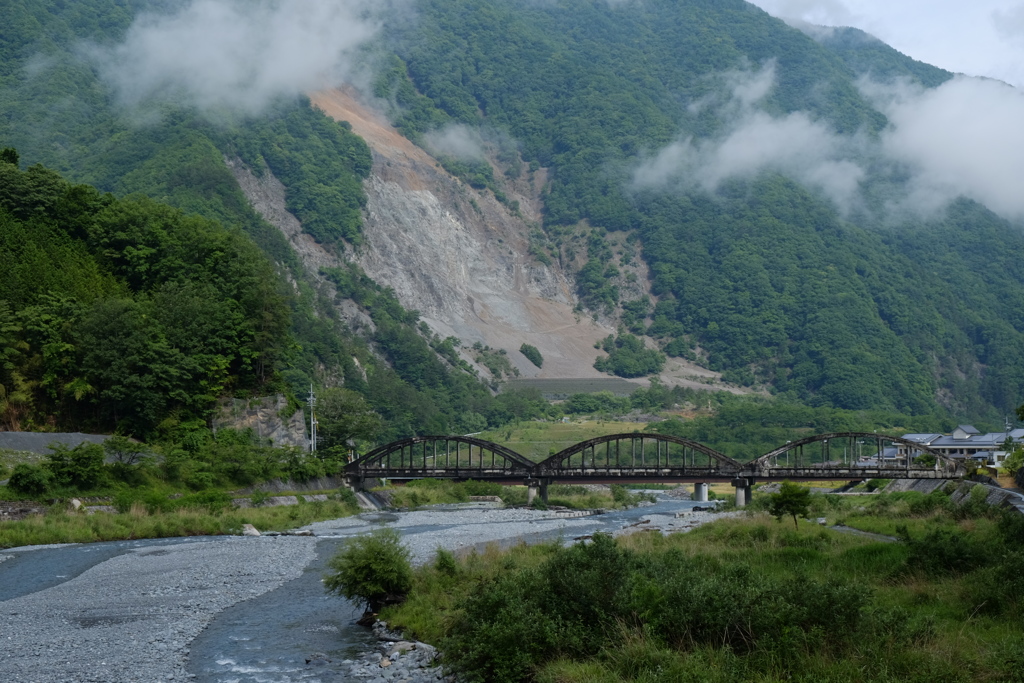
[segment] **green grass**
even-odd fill
[[[402,508],[416,508],[430,505],[463,503],[469,501],[471,496],[499,496],[505,505],[525,505],[527,501],[527,490],[525,486],[503,486],[494,482],[480,482],[474,481],[460,482],[432,479],[423,479],[409,482],[402,486],[391,486],[375,489],[389,493],[392,506]],[[635,505],[645,499],[642,495],[625,492],[616,497],[611,490],[592,491],[582,486],[562,485],[553,484],[548,489],[548,506],[559,506],[575,509],[616,509]]]
[[[501,429],[481,433],[479,437],[505,446],[516,451],[534,462],[542,461],[555,453],[580,442],[604,435],[642,431],[648,426],[644,423],[617,421],[576,420],[569,423],[525,422],[515,426],[510,425]]]
[[[15,466],[22,463],[31,464],[39,464],[46,458],[44,456],[27,451],[19,451],[8,449],[0,449],[0,480],[6,479]]]

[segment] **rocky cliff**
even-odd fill
[[[308,435],[302,410],[288,410],[288,400],[282,395],[275,396],[249,399],[225,399],[221,401],[218,412],[212,421],[214,430],[229,428],[239,430],[251,429],[260,440],[267,440],[276,447],[292,446],[305,450],[309,449]]]

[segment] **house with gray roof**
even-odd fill
[[[972,425],[960,425],[950,434],[904,434],[904,439],[926,446],[954,460],[963,462],[969,460],[981,464],[999,468],[1009,453],[1003,448],[1008,438],[1017,443],[1024,443],[1024,429],[1017,429],[1006,432],[992,432],[983,434]],[[908,447],[901,445],[898,451],[899,457],[905,457]]]

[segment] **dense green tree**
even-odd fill
[[[594,362],[594,367],[600,371],[609,373],[628,378],[639,377],[659,373],[665,364],[665,354],[654,349],[647,349],[642,339],[630,334],[623,334],[618,336],[609,335],[602,343],[601,348],[609,354],[607,357],[599,358]]]
[[[346,455],[352,444],[357,441],[374,441],[381,431],[383,426],[381,418],[361,395],[351,390],[343,388],[328,388],[321,392],[317,399],[316,412],[317,419],[318,449],[339,451],[341,455]]]
[[[798,517],[805,517],[808,513],[810,502],[810,491],[806,488],[785,480],[781,485],[779,491],[770,495],[768,511],[779,520],[783,517],[789,515],[793,517],[794,525],[798,527]]]

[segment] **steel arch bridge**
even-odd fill
[[[426,436],[406,438],[379,447],[345,466],[345,477],[356,487],[367,479],[402,479],[433,478],[461,480],[474,479],[545,485],[550,482],[643,481],[701,482],[731,480],[735,486],[749,488],[753,480],[859,480],[872,478],[959,479],[966,473],[962,465],[924,445],[901,438],[862,432],[845,432],[821,434],[789,442],[744,464],[696,441],[662,434],[636,432],[607,435],[575,444],[537,463],[502,445],[468,436]],[[934,464],[922,464],[914,461],[919,455],[932,455]]]

